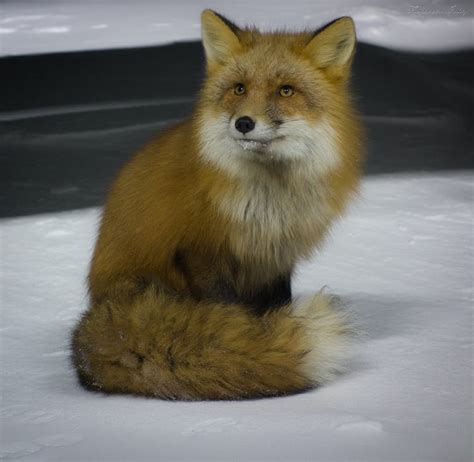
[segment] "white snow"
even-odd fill
[[[55,0],[4,0],[0,5],[0,56],[157,45],[186,40],[198,40],[200,36],[200,13],[205,8],[213,8],[240,24],[253,24],[265,29],[280,27],[298,30],[302,28],[314,29],[331,20],[344,15],[351,15],[355,20],[360,40],[397,49],[435,51],[472,47],[474,43],[473,3],[469,0],[451,1],[427,0],[398,0],[295,0],[290,2],[270,0],[223,0],[182,0],[178,1],[148,0],[89,0],[85,1]]]
[[[316,460],[321,461],[470,461],[472,456],[472,404],[473,188],[473,175],[467,171],[446,173],[380,176],[365,178],[362,197],[346,218],[339,223],[322,253],[300,267],[294,287],[297,296],[308,295],[326,284],[341,297],[363,333],[347,371],[333,383],[308,393],[289,397],[239,402],[169,402],[135,397],[94,394],[79,388],[69,362],[68,342],[71,328],[86,305],[85,279],[100,211],[95,209],[1,220],[1,397],[1,457],[25,461],[265,460],[272,461]]]

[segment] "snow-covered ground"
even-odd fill
[[[473,210],[473,176],[468,171],[432,174],[380,176],[365,179],[362,197],[336,228],[323,253],[301,266],[293,289],[301,297],[327,285],[342,298],[363,333],[346,373],[329,385],[307,393],[289,397],[239,402],[170,402],[126,396],[95,395],[80,388],[69,363],[69,332],[86,304],[84,282],[98,219],[97,209],[0,220],[2,253],[1,384],[2,457],[22,461],[92,461],[245,460],[292,461],[296,460],[433,461],[469,462],[472,456],[472,382]]]
[[[339,16],[350,15],[355,19],[360,41],[406,50],[447,50],[472,47],[474,43],[473,32],[474,28],[473,11],[474,5],[471,0],[396,0],[296,0],[289,2],[270,0],[181,0],[172,2],[168,0],[83,0],[79,1],[63,0],[3,0],[0,5],[0,56],[110,48],[132,47],[162,44],[185,40],[198,40],[200,35],[200,12],[205,8],[212,8],[226,15],[239,24],[254,24],[265,29],[283,27],[292,29],[315,28]]]

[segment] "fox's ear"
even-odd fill
[[[305,50],[318,68],[326,69],[336,76],[342,77],[348,74],[349,69],[355,49],[356,40],[355,27],[353,21],[350,17],[342,17],[330,23],[317,32],[310,42],[306,45]]]
[[[240,51],[241,45],[237,36],[238,28],[229,20],[211,10],[207,9],[202,12],[201,18],[202,32],[202,39],[205,52],[208,63],[218,63],[222,64],[227,62],[235,52]]]

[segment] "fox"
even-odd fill
[[[75,326],[72,336],[72,361],[80,383],[87,389],[107,393],[122,393],[172,400],[233,400],[290,395],[312,389],[330,381],[342,371],[351,348],[352,326],[333,296],[321,289],[305,300],[293,300],[290,283],[297,264],[319,250],[333,222],[341,217],[359,188],[363,155],[363,130],[350,90],[350,74],[356,46],[355,25],[350,17],[341,17],[315,31],[261,31],[254,27],[240,27],[213,10],[203,10],[201,17],[202,42],[205,56],[205,75],[190,117],[163,131],[140,150],[125,164],[108,192],[88,277],[88,308]]]

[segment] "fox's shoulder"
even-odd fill
[[[159,133],[132,156],[123,166],[118,173],[107,195],[106,208],[111,209],[116,208],[121,210],[125,205],[131,216],[146,206],[150,209],[155,208],[162,202],[176,195],[186,182],[192,183],[190,176],[193,153],[186,147],[192,144],[188,141],[190,137],[190,120],[185,120],[166,128]]]
[[[191,140],[193,136],[192,122],[190,118],[174,123],[166,127],[160,131],[131,158],[130,163],[141,162],[145,161],[158,162],[170,157],[175,157],[180,151],[187,150],[191,145]]]
[[[175,170],[178,174],[183,174],[183,166],[189,165],[190,158],[194,156],[193,150],[191,120],[187,119],[171,125],[160,131],[128,160],[119,173],[117,182],[135,180],[146,183],[148,179],[159,177],[172,175]]]

